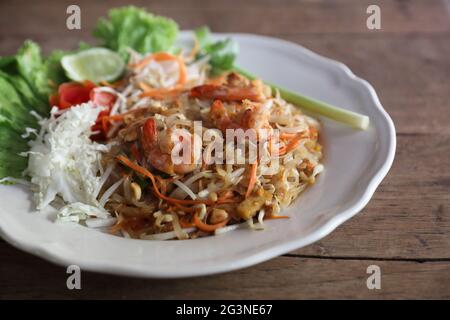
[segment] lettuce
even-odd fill
[[[73,52],[64,51],[60,50],[55,50],[45,59],[43,68],[44,68],[47,77],[50,82],[51,90],[56,90],[56,86],[61,83],[68,81],[68,79],[63,68],[61,64],[61,60],[64,56],[68,54],[72,54]],[[80,42],[80,48],[78,51],[84,50]],[[45,97],[48,99],[48,96]]]
[[[27,127],[34,128],[38,127],[37,120],[30,112],[35,111],[44,116],[48,116],[49,110],[48,97],[56,88],[55,84],[63,81],[59,61],[62,55],[60,52],[56,52],[46,59],[42,57],[40,47],[32,41],[26,41],[15,56],[0,57],[0,179],[7,176],[19,178],[27,163],[27,158],[18,154],[28,150],[27,140],[21,137]]]
[[[200,52],[198,58],[208,55],[209,57],[209,62],[212,68],[211,72],[213,75],[222,73],[222,72],[230,70],[234,68],[234,63],[239,50],[237,43],[229,38],[222,40],[214,42],[212,41],[210,32],[208,28],[205,26],[195,30],[195,35],[199,44]]]
[[[41,55],[40,47],[35,43],[29,40],[28,39],[20,49],[16,57],[18,72],[29,84],[34,92],[42,99],[48,99],[48,96],[52,93],[54,89],[51,85],[48,72],[47,66],[44,62],[44,60]]]
[[[21,178],[23,170],[27,167],[27,157],[23,157],[18,154],[28,150],[28,146],[26,141],[12,128],[8,122],[3,122],[0,116],[0,179],[8,176],[10,177]]]
[[[21,96],[7,78],[0,75],[0,178],[7,176],[20,178],[22,172],[25,168],[27,163],[27,158],[19,155],[19,153],[28,150],[27,142],[21,136],[26,127],[37,127],[37,120],[30,114],[30,110],[24,104]],[[21,85],[27,85],[20,78],[14,78],[20,81]]]
[[[43,115],[47,114],[49,109],[48,102],[35,94],[25,79],[19,75],[13,75],[0,71],[0,77],[8,81],[12,85],[19,95],[22,102],[23,106],[25,106],[29,111],[34,110]]]
[[[18,133],[22,133],[26,127],[36,127],[37,123],[36,118],[31,115],[30,112],[31,110],[24,105],[22,100],[19,94],[15,89],[13,85],[7,81],[4,77],[0,77],[0,116],[2,116],[4,120],[3,122],[9,122],[12,128],[14,128]]]
[[[32,41],[26,40],[16,55],[0,57],[0,179],[6,176],[20,178],[27,164],[27,158],[18,154],[28,150],[27,140],[21,137],[26,128],[34,128],[38,127],[37,120],[30,112],[35,111],[46,118],[50,112],[49,97],[56,89],[60,83],[68,81],[60,62],[62,57],[70,52],[58,50],[54,51],[47,57],[42,56],[40,47]],[[89,46],[81,43],[78,50],[83,50]]]
[[[127,48],[131,48],[142,54],[146,54],[151,52],[166,51],[171,49],[177,37],[178,31],[178,25],[171,19],[151,14],[142,9],[132,6],[120,8],[111,9],[108,14],[108,19],[101,18],[94,30],[93,35],[102,41],[104,46],[117,52],[126,60],[128,56]]]
[[[172,20],[168,18],[154,15],[134,6],[130,6],[121,8],[111,9],[108,14],[108,19],[101,18],[98,23],[93,33],[93,35],[102,41],[102,45],[117,52],[126,60],[128,57],[127,49],[130,48],[142,54],[146,54],[151,52],[166,51],[171,52],[175,50],[174,45],[178,32],[178,25]],[[226,39],[218,41],[212,41],[208,27],[198,28],[195,33],[201,49],[198,58],[208,55],[212,74],[218,74],[233,69],[238,50],[237,43],[230,39]]]

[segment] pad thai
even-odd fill
[[[183,69],[191,68],[189,60],[166,67],[179,68],[171,83],[178,83],[171,89],[164,88],[156,79],[149,65],[154,57],[139,58],[130,65],[129,75],[118,88],[98,88],[96,92],[108,92],[118,97],[120,113],[101,117],[102,132],[111,148],[102,157],[101,164],[109,174],[99,194],[100,199],[105,193],[108,198],[104,208],[118,220],[112,228],[112,233],[121,233],[131,237],[148,239],[164,237],[191,238],[214,232],[218,233],[233,229],[244,222],[255,228],[255,223],[262,227],[265,219],[284,218],[279,212],[293,202],[304,189],[315,181],[315,177],[323,168],[320,162],[322,154],[318,139],[319,125],[317,121],[303,114],[295,107],[287,103],[259,81],[250,81],[236,73],[232,72],[217,78],[206,78],[207,68],[199,65],[195,77],[184,76]],[[227,129],[260,129],[279,130],[277,150],[270,150],[269,139],[256,139],[256,144],[266,142],[266,148],[261,148],[267,157],[278,161],[278,165],[263,166],[257,158],[251,163],[208,162],[213,147],[218,145],[217,140],[193,142],[188,145],[189,158],[187,162],[174,163],[172,153],[178,139],[194,139],[194,124],[197,120],[201,124],[200,133],[208,131],[220,139]],[[235,140],[221,145],[213,152],[227,155],[235,153]],[[168,72],[162,68],[161,79]],[[196,156],[201,155],[201,161],[194,161]]]
[[[149,51],[129,44],[108,49],[90,48],[64,56],[60,62],[70,80],[54,83],[49,98],[51,108],[49,117],[39,112],[30,112],[37,125],[27,125],[22,135],[28,147],[19,154],[29,159],[23,175],[29,178],[37,208],[41,210],[51,206],[58,210],[56,221],[74,222],[124,237],[151,240],[186,239],[220,234],[239,228],[264,229],[270,219],[289,218],[282,213],[309,186],[315,183],[317,175],[323,170],[319,122],[282,98],[279,91],[261,81],[242,74],[229,63],[229,49],[234,50],[228,39],[214,42],[206,37],[204,28],[194,35],[192,47]],[[97,79],[100,65],[109,70],[121,69],[113,80]],[[93,57],[103,56],[90,68],[78,67]],[[164,21],[157,21],[165,27],[169,38],[171,25]],[[135,14],[137,9],[130,7],[126,14]]]

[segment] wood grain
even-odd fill
[[[282,257],[246,269],[219,275],[189,279],[167,280],[159,280],[128,278],[85,272],[81,272],[81,290],[67,290],[66,285],[67,275],[64,268],[51,265],[37,258],[24,254],[18,255],[16,251],[10,247],[1,246],[0,251],[2,258],[0,269],[2,275],[15,275],[7,280],[2,278],[0,298],[7,298],[12,296],[16,298],[107,299],[218,299],[301,299],[308,298],[312,299],[325,298],[331,299],[360,298],[368,299],[411,298],[450,298],[450,261],[441,261],[419,263],[412,261],[390,261],[355,259],[356,260]],[[369,290],[366,285],[367,277],[367,267],[371,265],[379,265],[382,274],[380,290]]]
[[[171,17],[179,23],[181,28],[191,29],[203,24],[209,25],[213,30],[223,32],[248,32],[279,35],[283,34],[358,33],[373,33],[366,28],[366,8],[373,3],[379,5],[382,11],[382,32],[403,33],[417,32],[424,33],[447,32],[450,26],[446,1],[427,0],[403,1],[344,0],[331,2],[326,0],[315,1],[277,0],[253,0],[249,1],[233,0],[215,0],[155,1],[135,0],[132,4],[147,8],[153,12]],[[15,22],[14,28],[7,33],[14,34],[56,34],[65,33],[65,8],[74,1],[66,0],[47,0],[38,2],[25,0],[2,0],[2,9],[8,12],[1,21],[0,26],[10,28],[10,22]],[[83,17],[82,32],[87,34],[94,26],[98,17],[105,16],[106,8],[124,5],[124,1],[111,0],[106,3],[102,1],[84,1],[75,2],[81,7]],[[34,21],[41,21],[38,28],[27,28]],[[19,6],[21,10],[13,10]]]
[[[254,267],[226,274],[186,280],[151,280],[133,279],[83,272],[82,291],[67,291],[65,270],[13,248],[0,241],[0,298],[194,298],[268,299],[277,298],[450,298],[450,91],[450,12],[448,0],[393,1],[351,0],[333,1],[257,0],[247,1],[209,1],[182,0],[176,1],[133,1],[137,5],[146,7],[155,12],[173,17],[184,30],[207,24],[216,32],[245,32],[271,35],[298,43],[318,53],[345,63],[359,76],[369,81],[376,89],[385,108],[394,120],[398,135],[397,155],[391,171],[365,209],[326,238],[312,245]],[[121,5],[121,1],[77,1],[82,10],[82,31],[65,30],[65,8],[73,1],[44,1],[4,0],[0,4],[0,55],[14,53],[26,37],[38,41],[47,53],[54,48],[71,49],[80,41],[92,41],[90,33],[98,17],[105,15],[107,8]],[[369,4],[380,5],[382,17],[382,31],[372,31],[365,27],[366,9]],[[382,268],[382,289],[373,291],[366,289],[366,267],[372,263]]]

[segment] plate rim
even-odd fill
[[[211,266],[206,270],[191,270],[187,272],[181,267],[178,272],[169,271],[165,273],[160,271],[145,270],[124,265],[116,265],[106,264],[92,259],[88,261],[77,262],[82,270],[112,274],[126,276],[152,278],[183,278],[208,275],[232,271],[260,263],[294,250],[311,244],[321,239],[334,231],[337,227],[357,214],[366,206],[391,167],[394,160],[396,148],[396,133],[393,121],[382,105],[375,90],[369,82],[355,75],[350,68],[341,62],[325,57],[306,48],[299,44],[278,38],[262,35],[247,33],[212,33],[216,37],[230,37],[237,36],[241,38],[256,38],[266,41],[275,42],[294,51],[299,52],[319,62],[325,63],[327,67],[337,69],[343,72],[348,79],[354,82],[360,83],[369,94],[372,101],[389,128],[387,133],[389,146],[383,164],[373,175],[365,187],[361,197],[355,200],[350,207],[329,219],[315,232],[310,235],[307,241],[300,238],[295,238],[269,248],[261,250],[231,264],[222,264]],[[61,266],[66,266],[73,263],[71,259],[52,251],[50,247],[25,239],[19,239],[7,232],[0,220],[0,236],[7,242],[19,249]],[[192,31],[180,31],[179,38],[192,35]]]

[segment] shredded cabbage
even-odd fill
[[[100,162],[102,152],[108,151],[109,147],[90,141],[91,127],[95,122],[101,109],[94,107],[92,103],[85,103],[71,108],[61,114],[56,108],[52,109],[50,118],[38,121],[42,129],[36,139],[29,142],[30,147],[28,167],[25,172],[30,176],[32,184],[36,186],[35,200],[39,209],[43,209],[59,195],[68,203],[74,203],[79,202],[90,205],[97,206],[96,191],[100,189],[101,179],[98,174],[101,169]]]
[[[72,203],[65,206],[59,210],[57,217],[57,221],[68,222],[73,222],[78,223],[87,219],[92,218],[106,219],[111,218],[110,213],[103,209],[93,206],[78,202]]]

